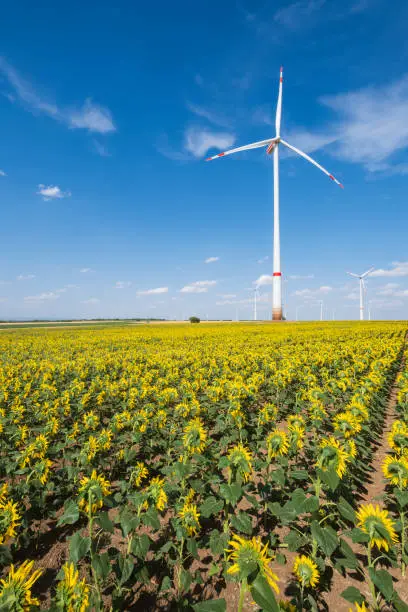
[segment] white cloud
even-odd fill
[[[129,281],[117,281],[115,285],[115,288],[120,289],[122,289],[130,287],[133,284]]]
[[[218,294],[218,297],[220,297],[224,299],[232,299],[237,297],[237,295],[235,294]]]
[[[94,138],[92,142],[94,151],[100,156],[103,157],[110,157],[110,154],[108,149],[107,146],[95,139]]]
[[[308,288],[294,291],[293,295],[295,296],[302,297],[306,299],[315,298],[321,296],[326,295],[331,292],[333,288],[329,286],[322,286],[316,289],[312,289]]]
[[[0,169],[0,176],[3,176],[4,177],[8,175],[5,173],[6,172]]]
[[[219,261],[220,258],[218,257],[210,257],[206,259],[204,263],[208,264],[211,263]]]
[[[29,274],[25,275],[21,274],[16,277],[17,282],[18,281],[31,280],[35,278],[36,276],[33,274]]]
[[[100,302],[100,299],[96,298],[90,298],[86,300],[83,300],[82,303],[84,304],[96,304]]]
[[[230,127],[231,123],[230,119],[210,110],[204,108],[200,106],[187,102],[187,106],[188,110],[197,116],[205,119],[211,123],[218,126],[225,127]]]
[[[188,285],[183,287],[179,292],[186,293],[206,293],[209,287],[217,285],[217,281],[211,280],[205,280],[203,281],[196,281]]]
[[[270,275],[262,274],[257,280],[253,282],[254,285],[259,286],[269,285],[272,284],[273,280],[273,277]]]
[[[373,271],[370,275],[372,277],[401,277],[408,276],[408,262],[392,262],[392,268],[388,270],[384,269],[377,269]]]
[[[258,264],[262,264],[268,261],[269,260],[269,256],[265,256],[261,258],[257,261]]]
[[[310,274],[308,275],[289,275],[289,277],[287,277],[291,280],[297,280],[312,279],[314,278],[314,274]]]
[[[233,145],[235,141],[235,136],[231,134],[223,132],[215,132],[205,128],[189,127],[185,133],[184,149],[196,158],[201,158],[211,149],[221,150],[227,149]]]
[[[56,199],[60,199],[71,196],[71,193],[68,191],[65,192],[61,191],[60,187],[50,185],[46,187],[43,183],[38,185],[39,190],[36,194],[42,196],[44,201],[48,201]]]
[[[151,295],[168,293],[168,287],[158,287],[160,288],[156,288],[140,291],[137,292],[137,295]]]
[[[90,268],[85,268],[87,267],[80,269],[80,273],[88,273],[94,271]]]
[[[356,291],[354,291],[345,296],[347,298],[345,299],[354,300],[358,300],[359,298],[359,293]]]
[[[280,25],[292,30],[298,29],[308,19],[325,4],[326,0],[300,0],[279,9],[274,16],[274,20]]]
[[[15,68],[2,57],[0,57],[0,71],[4,74],[18,99],[30,111],[36,113],[42,113],[66,125],[71,128],[85,129],[89,131],[104,134],[116,130],[110,110],[94,103],[89,99],[86,100],[81,108],[77,109],[73,108],[61,108],[56,104],[47,100],[35,90],[31,84],[19,74]],[[7,96],[10,101],[14,103],[14,97],[9,94]]]
[[[60,295],[55,292],[44,292],[42,293],[37,295],[24,297],[24,301],[29,302],[40,302],[52,300],[56,300],[56,299],[60,298]]]
[[[92,103],[91,99],[87,99],[81,110],[74,110],[68,114],[68,120],[71,128],[78,128],[87,129],[88,131],[103,134],[117,131],[113,121],[111,113],[107,108]]]

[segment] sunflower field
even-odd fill
[[[408,610],[408,363],[407,324],[400,322],[369,323],[153,325],[48,329],[0,330],[0,611],[50,610],[66,612],[133,610],[188,610],[197,612],[307,610]]]

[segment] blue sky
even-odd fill
[[[193,314],[219,318],[251,318],[254,283],[260,279],[259,315],[266,318],[270,312],[272,236],[272,161],[261,148],[204,164],[204,158],[225,148],[272,137],[280,64],[284,66],[282,137],[312,155],[342,181],[343,191],[303,159],[281,154],[281,242],[286,307],[289,318],[311,319],[319,317],[318,300],[324,299],[325,317],[358,318],[357,284],[345,271],[361,272],[374,265],[375,271],[367,283],[374,318],[408,318],[408,269],[406,188],[408,180],[408,75],[407,2],[394,0],[392,12],[386,0],[302,0],[270,3],[246,0],[201,3],[72,2],[67,4],[44,1],[39,5],[26,1],[3,5],[0,26],[0,208],[0,318],[164,316],[174,319]]]

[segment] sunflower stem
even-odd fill
[[[100,608],[101,596],[100,588],[98,579],[97,574],[94,568],[94,561],[93,538],[93,521],[94,519],[92,511],[92,492],[90,489],[88,496],[88,522],[89,536],[91,541],[90,548],[91,570],[94,581],[96,593],[97,593],[97,603],[98,609]]]
[[[242,612],[243,608],[244,600],[247,589],[247,581],[245,578],[241,583],[240,593],[239,597],[238,608],[238,612]]]

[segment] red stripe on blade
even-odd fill
[[[225,155],[225,153],[223,152],[219,154],[218,153],[217,157],[220,157]]]
[[[275,272],[274,271],[273,276],[277,276],[277,277],[281,276],[281,272]]]

